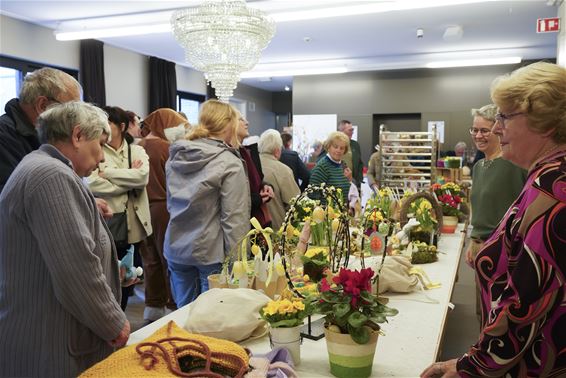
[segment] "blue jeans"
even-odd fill
[[[169,261],[168,264],[168,269],[170,273],[171,291],[178,308],[190,303],[196,299],[201,293],[208,290],[208,282],[207,277],[211,274],[220,273],[222,269],[222,264],[218,263],[209,265],[202,265],[196,266],[180,264]]]

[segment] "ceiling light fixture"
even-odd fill
[[[171,12],[160,11],[146,13],[75,20],[62,22],[54,33],[57,40],[72,40],[94,38],[101,38],[162,33],[170,32],[172,29],[170,23],[164,20],[170,17]],[[249,8],[267,12],[275,22],[285,22],[359,15],[394,11],[398,11],[475,3],[498,0],[461,0],[457,2],[450,0],[405,0],[403,1],[393,1],[373,2],[369,4],[340,6],[282,12],[278,11],[270,12],[270,2],[259,2],[251,3]],[[125,20],[129,25],[125,26],[121,20]],[[105,25],[123,25],[115,27],[111,26],[105,27]]]
[[[475,59],[457,60],[439,61],[427,63],[426,66],[428,68],[446,68],[457,67],[480,66],[496,65],[509,64],[516,64],[521,62],[522,58],[520,57],[505,57],[503,58],[497,58]]]
[[[241,74],[241,78],[251,78],[274,77],[280,77],[297,76],[312,75],[335,74],[345,73],[348,72],[347,67],[340,67],[312,68],[313,69],[305,68],[306,69],[291,68],[284,70],[262,71],[261,70],[245,72]]]
[[[239,81],[242,72],[251,70],[258,62],[262,50],[267,46],[274,34],[275,30],[274,22],[261,11],[247,7],[244,0],[206,0],[200,7],[174,11],[171,20],[174,37],[184,47],[187,61],[192,64],[194,68],[205,73],[206,80],[211,84],[220,100],[227,103]]]
[[[98,38],[119,37],[124,36],[145,35],[163,33],[168,33],[172,30],[169,24],[156,24],[152,25],[131,26],[111,28],[97,29],[91,29],[75,31],[54,31],[55,38],[60,41],[79,40],[93,38]]]

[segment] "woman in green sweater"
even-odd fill
[[[527,172],[501,157],[502,152],[498,136],[491,132],[497,111],[497,106],[490,104],[478,109],[472,109],[473,125],[470,129],[470,133],[477,148],[485,154],[485,158],[478,161],[473,168],[471,197],[470,199],[472,210],[471,224],[473,228],[471,234],[471,239],[466,255],[466,259],[469,265],[473,267],[474,259],[491,233],[497,226],[507,210],[521,192],[527,177]],[[475,310],[480,314],[479,300]]]
[[[324,143],[324,149],[329,152],[322,158],[318,162],[311,172],[310,185],[319,185],[323,183],[328,186],[333,186],[337,189],[340,189],[345,204],[347,204],[347,200],[352,178],[352,171],[344,165],[342,161],[344,154],[348,152],[349,146],[349,139],[347,135],[341,132],[332,132],[328,137]]]

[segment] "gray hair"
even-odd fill
[[[283,142],[280,133],[276,130],[270,129],[263,132],[260,137],[258,144],[258,148],[260,153],[274,154],[277,149],[281,150],[283,147]]]
[[[46,67],[37,70],[27,75],[24,80],[19,96],[19,100],[25,104],[33,104],[39,96],[44,96],[49,98],[55,100],[61,95],[59,94],[69,91],[75,85],[79,93],[81,93],[81,87],[75,78],[62,71],[52,68]]]
[[[45,112],[41,113],[38,119],[40,135],[40,139],[42,143],[68,142],[72,135],[74,127],[78,125],[82,135],[88,140],[98,139],[104,133],[110,136],[111,132],[107,114],[101,109],[91,104],[77,101],[74,101],[49,107]]]
[[[465,142],[461,141],[459,142],[455,145],[454,150],[462,149],[466,149],[467,148],[467,144]]]
[[[497,106],[493,104],[489,104],[477,109],[472,109],[470,114],[474,117],[480,117],[490,121],[495,122],[495,116],[497,112]]]

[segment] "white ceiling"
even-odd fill
[[[368,71],[407,68],[419,68],[432,61],[473,57],[488,57],[519,56],[525,59],[556,58],[557,33],[536,34],[536,22],[537,18],[556,17],[558,10],[557,1],[537,0],[489,1],[461,4],[467,1],[448,1],[453,5],[421,9],[277,23],[275,36],[262,54],[259,64],[277,64],[296,68],[305,67],[343,66],[349,71]],[[82,24],[78,19],[122,15],[143,14],[150,22],[167,21],[174,9],[199,5],[203,0],[181,1],[88,1],[84,0],[64,1],[41,1],[1,0],[0,12],[5,15],[55,29],[67,21]],[[170,32],[158,34],[100,39],[107,44],[176,62],[181,65],[190,66],[184,59],[184,52]],[[328,0],[249,0],[248,5],[262,9],[269,13],[288,10],[315,9],[321,7],[350,6],[380,2],[391,3],[395,0],[352,0],[348,1]],[[292,77],[274,78],[270,82],[257,79],[242,79],[245,84],[268,90],[281,91],[286,84],[292,87]],[[448,26],[462,26],[463,36],[456,40],[444,40],[443,35]],[[416,37],[418,27],[424,30],[423,38]],[[420,0],[420,4],[426,5],[430,1]],[[311,42],[305,42],[305,37],[309,37]]]

